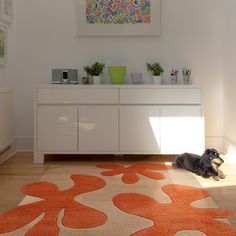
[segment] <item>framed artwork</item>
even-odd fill
[[[0,0],[0,19],[5,22],[8,23],[12,23],[13,19],[13,0]]]
[[[77,0],[78,18],[78,35],[81,36],[156,36],[160,35],[160,19],[161,21],[160,12],[161,14],[160,5],[160,0]]]
[[[3,64],[7,63],[6,62],[7,45],[7,27],[2,25],[0,25],[0,65]]]

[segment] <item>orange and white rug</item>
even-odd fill
[[[160,235],[164,236],[179,235],[217,235],[224,236],[236,235],[236,230],[228,223],[227,218],[233,217],[234,213],[227,210],[217,208],[207,192],[202,189],[192,174],[183,170],[173,170],[171,166],[160,163],[115,163],[109,164],[105,163],[96,165],[92,162],[84,162],[77,165],[61,167],[56,165],[45,174],[40,182],[33,183],[23,186],[21,190],[26,196],[19,206],[6,212],[0,213],[0,235],[13,236],[95,236],[155,236]]]

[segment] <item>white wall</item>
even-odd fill
[[[151,80],[146,72],[145,63],[157,60],[162,64],[168,74],[170,68],[181,68],[185,66],[192,68],[193,73],[192,78],[194,83],[204,86],[205,96],[206,135],[210,137],[218,137],[222,136],[222,55],[221,47],[222,43],[221,33],[222,27],[222,12],[220,0],[162,0],[162,12],[161,37],[123,37],[117,38],[113,37],[103,38],[96,37],[86,38],[80,38],[76,36],[76,5],[75,0],[22,0],[16,2],[15,20],[16,24],[16,39],[14,63],[14,68],[9,75],[14,78],[16,101],[16,116],[17,136],[33,136],[33,89],[35,84],[51,81],[51,68],[77,68],[81,70],[82,66],[97,60],[103,61],[108,65],[124,64],[128,66],[129,72],[134,71],[145,72],[145,78],[147,83]]]
[[[228,148],[233,145],[236,145],[236,106],[235,107],[236,99],[236,43],[235,45],[236,39],[236,16],[235,12],[236,6],[236,0],[228,0],[224,1],[223,8],[223,38],[223,46],[224,78],[224,115],[225,113],[224,122],[224,135],[226,139],[227,144],[230,142],[230,145],[226,145]]]

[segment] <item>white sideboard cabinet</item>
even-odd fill
[[[62,105],[58,106],[54,105],[47,105],[37,106],[37,125],[36,129],[37,137],[37,149],[41,150],[68,151],[77,151],[77,139],[78,135],[77,126],[77,106],[68,106]]]
[[[34,163],[44,163],[44,154],[177,154],[188,151],[201,154],[204,150],[205,143],[204,134],[204,120],[202,100],[202,91],[200,87],[191,85],[45,85],[38,85],[35,90],[35,108]]]
[[[78,132],[78,151],[97,153],[95,152],[118,152],[118,121],[119,117],[118,106],[112,105],[98,105],[84,106],[80,105],[78,109],[79,116],[78,123],[79,127]]]

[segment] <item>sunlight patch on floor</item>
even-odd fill
[[[236,151],[233,147],[229,146],[229,148],[226,155],[225,154],[225,159],[227,163],[235,164],[236,167]]]
[[[218,181],[213,180],[212,178],[206,179],[199,176],[195,175],[195,177],[199,183],[200,183],[202,187],[207,188],[212,188],[228,186],[236,186],[236,164],[232,164],[224,163],[222,167],[221,168],[222,171],[226,174],[226,178]]]

